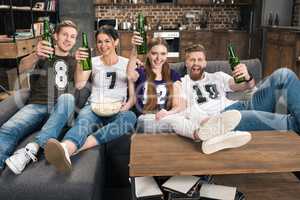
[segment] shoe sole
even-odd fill
[[[64,173],[68,173],[71,172],[72,168],[71,165],[65,156],[65,152],[63,148],[60,143],[56,140],[52,139],[49,139],[45,147],[45,157],[48,162],[57,168],[57,170]]]
[[[219,151],[223,149],[234,148],[240,147],[248,143],[251,139],[251,135],[249,132],[233,131],[231,132],[225,133],[227,134],[217,136],[202,143],[202,149],[203,153],[207,154],[211,154],[215,152]]]
[[[217,135],[221,135],[230,131],[234,130],[234,129],[239,123],[241,119],[241,114],[239,111],[235,110],[232,110],[221,113],[220,116],[214,117],[210,117],[209,120],[202,125],[199,130],[198,137],[203,141],[210,139],[216,136]],[[221,123],[223,125],[218,125]]]
[[[5,162],[8,167],[11,171],[17,175],[21,174],[21,171],[16,168],[14,164],[13,164],[9,158],[5,160]]]

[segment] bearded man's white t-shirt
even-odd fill
[[[226,92],[232,91],[229,86],[229,81],[233,77],[221,71],[213,73],[204,72],[204,78],[200,80],[195,81],[191,79],[189,75],[186,75],[181,79],[182,83],[182,89],[183,97],[187,102],[187,113],[189,109],[193,109],[193,113],[195,113],[195,109],[199,109],[199,113],[205,114],[208,116],[219,114],[224,108],[234,103],[236,101],[229,100],[226,96]]]

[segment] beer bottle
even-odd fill
[[[53,43],[52,36],[50,29],[49,20],[45,19],[47,20],[44,20],[44,24],[43,25],[44,31],[42,39],[50,43],[50,46],[53,47]],[[49,54],[49,58],[47,58],[51,61],[53,60],[54,56],[53,54]]]
[[[240,64],[240,61],[238,57],[235,53],[233,46],[230,44],[229,43],[228,49],[229,63],[232,71],[234,71],[235,67],[239,64]],[[236,83],[240,83],[245,82],[245,77],[238,77],[240,78],[234,77],[235,84]]]
[[[138,54],[146,54],[147,52],[147,37],[145,29],[145,19],[142,13],[140,13],[138,14],[137,25],[137,30],[140,34],[140,35],[143,39],[143,43],[137,47],[137,50]]]
[[[90,48],[89,48],[87,35],[84,31],[82,34],[82,47],[88,49],[89,57],[84,60],[81,60],[80,62],[81,66],[84,71],[87,71],[92,69],[91,54]]]

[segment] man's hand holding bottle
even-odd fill
[[[49,58],[51,54],[52,56],[54,53],[54,49],[55,48],[51,47],[51,43],[47,41],[43,40],[42,40],[38,42],[36,50],[36,56],[40,59],[42,59]]]
[[[246,81],[250,80],[251,79],[251,75],[249,73],[246,65],[241,63],[237,65],[232,72],[233,76],[237,79],[243,78],[244,77]]]
[[[89,50],[86,48],[80,47],[75,53],[75,58],[78,63],[80,63],[82,61],[87,60],[85,59],[89,58]]]

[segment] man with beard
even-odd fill
[[[207,63],[206,60],[204,47],[200,45],[194,45],[186,50],[186,60],[185,62],[188,73],[182,79],[183,97],[186,107],[185,115],[173,117],[169,121],[172,125],[176,133],[197,140],[203,140],[202,148],[205,153],[212,153],[222,149],[236,147],[246,143],[247,133],[241,131],[278,130],[292,130],[300,134],[300,95],[299,91],[300,86],[300,82],[296,74],[290,70],[285,68],[279,69],[272,73],[269,77],[259,84],[258,88],[252,93],[250,99],[246,101],[239,101],[235,102],[226,98],[226,91],[241,91],[254,88],[255,82],[244,64],[239,64],[233,72],[233,76],[238,77],[245,77],[246,82],[238,84],[235,83],[232,77],[222,72],[208,73],[204,71]],[[288,114],[283,114],[275,113],[276,102],[278,102],[281,97],[287,107]],[[216,122],[214,116],[225,110],[219,117],[220,120]],[[210,129],[208,131],[203,128],[203,124]],[[229,131],[234,129],[239,131]],[[209,120],[205,123],[208,118]]]
[[[202,45],[194,45],[187,49],[186,50],[186,54],[185,63],[188,73],[181,79],[182,83],[182,101],[186,108],[184,111],[178,114],[168,116],[163,120],[170,125],[177,134],[197,140],[203,140],[202,148],[203,152],[207,154],[213,153],[222,149],[239,147],[249,142],[251,138],[251,134],[247,132],[237,131],[232,131],[239,123],[241,119],[241,115],[239,111],[235,110],[228,111],[221,113],[225,108],[235,102],[226,98],[226,92],[231,91],[242,91],[248,89],[252,89],[255,85],[255,81],[244,64],[238,64],[232,74],[237,77],[245,77],[246,82],[240,84],[236,84],[231,76],[223,72],[208,73],[204,71],[207,63],[206,61],[205,50]]]

